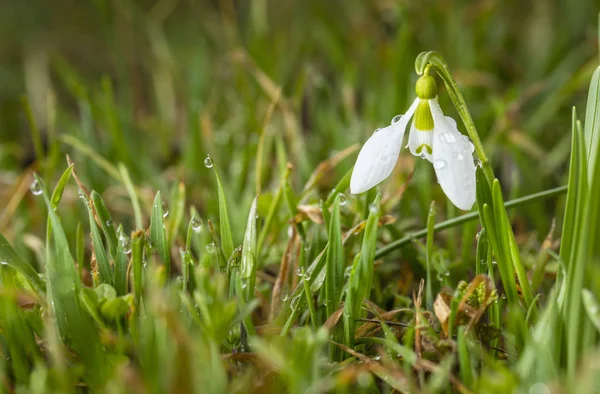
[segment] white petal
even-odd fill
[[[361,193],[375,186],[384,180],[390,175],[394,168],[401,148],[402,142],[406,127],[416,108],[417,100],[415,100],[405,115],[399,118],[395,116],[395,122],[385,128],[379,129],[369,138],[360,151],[351,177],[350,186],[350,192],[353,194]]]
[[[476,198],[475,173],[476,169],[472,156],[472,150],[470,141],[458,131],[455,122],[449,122],[443,114],[437,100],[429,100],[434,122],[433,155],[433,165],[439,182],[446,195],[454,205],[463,210],[470,210],[475,202]]]
[[[431,162],[432,160],[432,156],[429,152],[427,148],[429,147],[431,149],[433,145],[433,130],[427,131],[418,130],[415,126],[414,120],[411,125],[408,141],[408,147],[411,153],[415,156],[425,158]]]

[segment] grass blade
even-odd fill
[[[242,252],[240,272],[241,272],[242,286],[245,300],[248,301],[253,298],[256,278],[257,264],[257,204],[258,196],[256,196],[253,201],[248,215],[246,231],[245,232]]]
[[[150,237],[156,248],[164,266],[166,278],[168,278],[170,274],[170,254],[165,227],[164,218],[163,203],[160,191],[155,196],[155,197],[151,214],[151,220]]]

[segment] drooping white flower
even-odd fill
[[[405,114],[396,116],[392,121],[390,126],[376,130],[363,146],[359,154],[351,177],[350,190],[352,194],[361,193],[377,185],[389,176],[393,170],[400,152],[405,131],[409,121],[413,119],[409,134],[407,146],[412,154],[426,159],[432,163],[442,190],[454,205],[463,210],[470,210],[474,203],[476,194],[475,181],[476,167],[473,160],[474,148],[468,137],[460,133],[455,122],[452,118],[444,116],[437,99],[437,88],[434,78],[425,74],[417,82],[416,91],[418,96]]]

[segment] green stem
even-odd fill
[[[449,95],[466,128],[468,134],[474,144],[476,153],[481,161],[481,165],[488,182],[491,185],[495,177],[487,156],[484,151],[482,143],[468,108],[455,80],[453,78],[446,62],[440,54],[434,51],[420,53],[415,62],[415,69],[418,75],[422,75],[432,67],[442,79]]]
[[[535,200],[549,198],[556,195],[564,194],[567,190],[567,185],[562,186],[529,195],[508,201],[504,203],[505,208],[516,207]],[[375,259],[380,258],[394,250],[399,248],[409,243],[416,238],[421,238],[427,236],[428,229],[426,228],[413,233],[412,233],[381,248],[375,253]],[[438,231],[453,227],[476,219],[479,217],[479,213],[475,211],[461,216],[438,223],[434,226],[434,230]]]

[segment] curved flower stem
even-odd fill
[[[423,52],[417,56],[415,63],[415,69],[418,75],[422,75],[429,72],[432,67],[443,80],[449,95],[467,130],[469,136],[474,144],[476,153],[481,161],[481,165],[486,178],[490,186],[495,178],[492,168],[484,151],[482,143],[465,101],[460,91],[456,82],[453,78],[446,62],[440,54],[434,51]]]
[[[518,198],[505,202],[504,207],[507,208],[519,206],[529,202],[554,196],[566,193],[568,186],[564,185],[558,187]],[[426,228],[400,238],[377,250],[375,256],[376,259],[380,258],[396,249],[410,243],[414,240],[426,236],[428,229]],[[439,231],[453,227],[476,219],[480,216],[478,212],[474,211],[455,218],[451,219],[435,224],[434,231]]]

